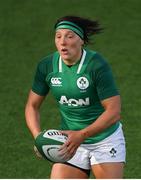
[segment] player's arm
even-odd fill
[[[120,120],[121,107],[121,103],[120,96],[118,95],[116,96],[114,96],[101,101],[101,103],[103,106],[105,110],[98,118],[96,121],[84,129],[83,128],[82,133],[85,137],[85,138],[96,135],[97,134],[101,132],[112,125],[113,124],[114,124],[118,121]]]
[[[98,117],[96,121],[86,128],[83,131],[86,136],[87,137],[94,136],[99,133],[106,129],[120,120],[121,107],[121,103],[120,96],[115,83],[113,75],[111,69],[107,63],[103,63],[105,64],[101,64],[101,66],[95,70],[94,75],[95,78],[94,81],[96,84],[97,91],[101,104],[104,108],[104,112]]]
[[[45,98],[45,96],[41,96],[35,93],[31,90],[29,93],[28,99],[26,104],[25,111],[25,116],[27,125],[30,131],[34,138],[36,138],[36,137],[40,132],[41,131],[40,126],[40,115],[39,110],[42,103]]]

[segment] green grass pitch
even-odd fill
[[[47,161],[43,160],[39,160],[34,156],[33,149],[33,140],[25,124],[24,113],[24,109],[28,92],[31,86],[34,73],[37,64],[41,58],[55,51],[54,40],[54,31],[53,26],[57,18],[65,15],[72,14],[82,16],[99,20],[105,29],[105,32],[93,38],[93,43],[89,47],[103,54],[108,60],[112,67],[122,98],[122,121],[126,138],[127,152],[127,162],[125,168],[124,178],[141,178],[141,121],[141,97],[140,93],[141,85],[141,53],[140,49],[141,39],[141,13],[140,9],[141,5],[141,0],[107,0],[73,0],[69,1],[63,0],[58,1],[54,0],[25,0],[23,1],[15,0],[0,1],[0,178],[49,178],[51,164]],[[59,113],[56,107],[56,104],[51,95],[49,95],[43,105],[41,111],[41,125],[43,129],[58,128],[58,124],[60,119]]]

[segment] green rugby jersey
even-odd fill
[[[32,88],[32,91],[39,95],[43,96],[47,95],[50,90],[57,101],[61,115],[61,130],[80,130],[88,126],[94,122],[104,111],[104,109],[101,104],[100,101],[105,99],[119,94],[114,81],[111,69],[105,59],[101,55],[94,51],[83,49],[83,54],[80,60],[73,66],[69,67],[62,61],[60,56],[58,52],[46,57],[38,64]],[[84,143],[95,143],[100,141],[112,134],[119,126],[119,121],[113,125],[102,132],[98,134],[93,137],[86,139]]]

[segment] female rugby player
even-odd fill
[[[27,125],[35,139],[41,131],[40,126],[40,120],[39,109],[46,96],[50,90],[58,103],[59,109],[61,113],[61,130],[69,137],[65,144],[61,147],[60,152],[61,155],[70,157],[74,155],[67,163],[54,163],[52,169],[51,174],[51,178],[57,179],[64,178],[77,178],[81,179],[88,178],[91,169],[96,178],[122,178],[125,159],[125,142],[120,119],[121,105],[120,96],[113,78],[112,72],[106,60],[97,52],[85,48],[85,45],[89,43],[91,36],[97,34],[102,30],[97,21],[74,16],[66,16],[57,20],[55,27],[55,44],[58,51],[46,57],[38,64],[32,88],[30,92],[26,106],[25,113]],[[80,151],[77,147],[83,147]]]

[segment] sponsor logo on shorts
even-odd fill
[[[109,151],[111,155],[111,157],[116,157],[116,155],[117,151],[113,148]]]

